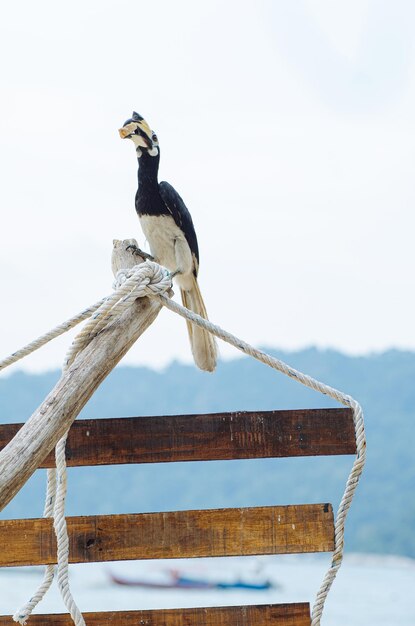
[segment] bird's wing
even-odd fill
[[[199,263],[199,255],[197,239],[192,219],[190,214],[182,198],[172,186],[166,181],[159,182],[159,192],[169,212],[177,225],[183,232],[195,260],[195,274],[197,275]]]

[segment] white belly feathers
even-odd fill
[[[152,256],[162,265],[171,271],[180,270],[182,277],[177,276],[177,283],[185,282],[185,276],[193,273],[193,257],[189,246],[182,232],[178,227],[172,217],[168,215],[150,216],[152,215],[143,215],[139,217],[141,226],[144,234],[149,244]]]

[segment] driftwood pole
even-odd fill
[[[43,402],[10,442],[0,453],[0,511],[9,503],[68,429],[93,393],[140,336],[156,318],[162,306],[158,301],[145,297],[138,299],[118,318],[92,339],[89,343],[78,355]],[[112,267],[114,274],[121,268],[130,268],[140,263],[140,257],[134,256],[127,246],[132,243],[136,244],[135,240],[114,240]]]

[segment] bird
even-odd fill
[[[152,258],[169,270],[180,288],[182,302],[185,307],[207,320],[207,312],[198,283],[199,261],[199,252],[196,234],[191,215],[183,200],[174,187],[165,181],[158,182],[158,175],[160,156],[159,138],[143,117],[134,111],[132,115],[118,131],[122,139],[130,139],[134,144],[138,161],[138,188],[135,198],[135,206],[143,232],[149,244]],[[217,362],[217,348],[214,336],[206,330],[187,321],[188,334],[194,361],[201,370],[214,372]],[[136,248],[135,252],[146,258],[150,256]]]

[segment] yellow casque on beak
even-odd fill
[[[148,124],[145,120],[142,120],[137,122],[137,126],[147,135],[150,140],[152,135],[152,131],[150,128]]]

